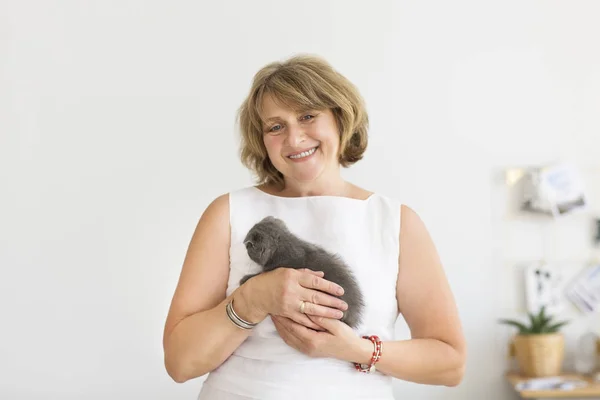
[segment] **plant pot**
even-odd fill
[[[562,334],[558,333],[550,334],[516,335],[513,340],[515,354],[522,374],[529,377],[535,377],[554,376],[560,374],[564,357],[564,338]]]

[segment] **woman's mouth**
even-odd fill
[[[293,160],[300,160],[305,159],[311,156],[315,153],[319,146],[316,146],[311,149],[304,151],[300,153],[288,156],[288,158],[292,159]]]

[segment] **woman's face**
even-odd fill
[[[340,135],[332,110],[307,110],[300,113],[282,106],[274,101],[271,96],[266,95],[263,102],[263,139],[270,159],[276,169],[282,173],[286,179],[290,179],[304,183],[317,179],[325,173],[339,169],[339,163],[338,158]]]

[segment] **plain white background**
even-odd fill
[[[0,1],[0,340],[0,399],[194,399],[203,379],[176,385],[165,373],[161,341],[163,325],[185,252],[199,216],[214,197],[253,182],[238,160],[235,112],[248,90],[253,74],[266,63],[303,52],[322,55],[357,85],[366,99],[371,120],[370,146],[364,160],[343,173],[356,184],[400,199],[414,208],[425,221],[437,245],[457,300],[469,346],[467,373],[461,386],[449,389],[396,381],[397,399],[503,399],[512,397],[502,375],[509,364],[505,346],[512,331],[495,323],[499,317],[523,315],[517,263],[549,256],[577,263],[597,254],[591,246],[590,216],[599,214],[597,199],[590,213],[555,223],[506,217],[501,173],[504,168],[570,159],[583,167],[591,192],[599,194],[600,104],[600,3],[592,1],[230,1]],[[577,318],[566,331],[570,344],[584,330],[597,328],[595,320]],[[400,319],[398,337],[410,334]]]

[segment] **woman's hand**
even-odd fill
[[[272,316],[272,319],[282,339],[290,346],[303,353],[313,357],[328,357],[350,362],[355,362],[368,363],[373,350],[373,346],[371,342],[358,336],[348,325],[341,321],[334,319],[310,316],[311,321],[320,326],[322,330],[318,331],[312,330],[289,319],[284,317]]]
[[[312,321],[309,316],[339,319],[343,316],[342,311],[347,309],[348,305],[342,300],[337,297],[343,294],[343,289],[338,285],[323,278],[323,272],[317,272],[307,269],[279,268],[256,276],[248,280],[244,285],[247,286],[246,296],[252,296],[252,306],[265,315],[279,316],[288,318],[297,323],[316,330],[322,330],[320,326]]]

